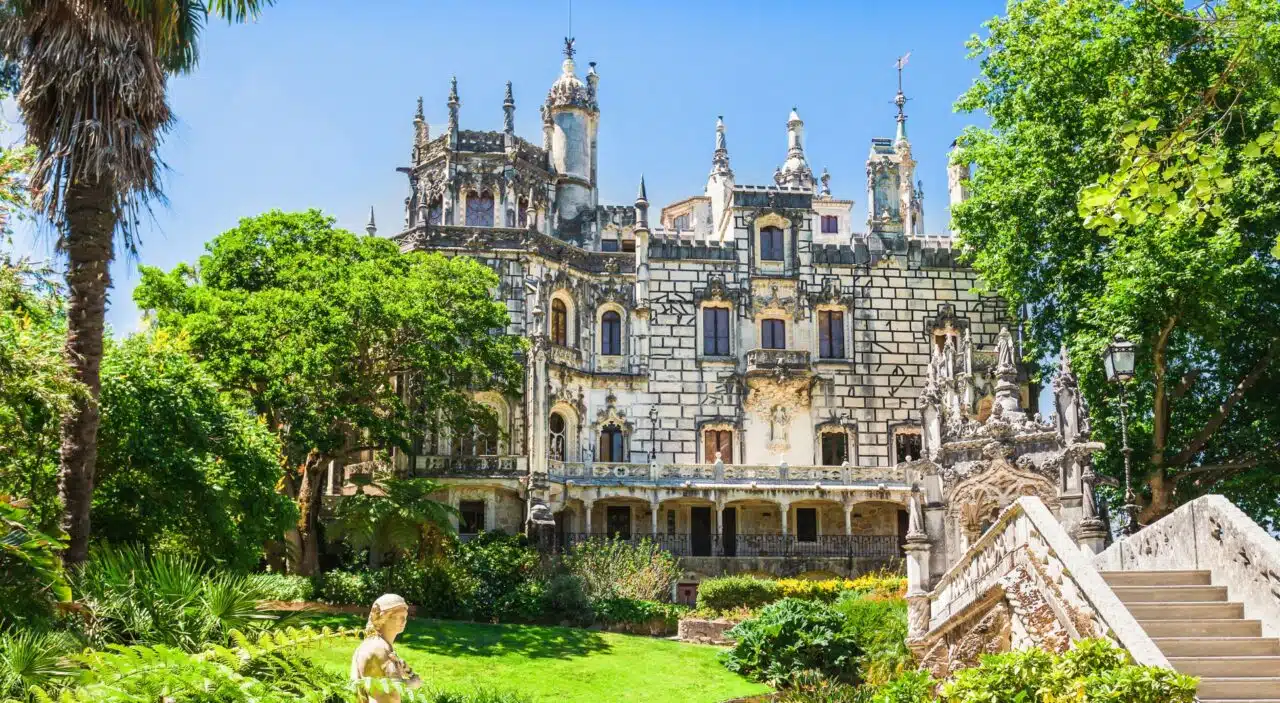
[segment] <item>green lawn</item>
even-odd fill
[[[483,688],[520,691],[539,703],[598,703],[617,701],[644,703],[713,703],[766,692],[770,689],[729,672],[716,660],[719,648],[659,639],[570,628],[516,625],[494,625],[410,618],[405,632],[397,639],[396,650],[430,687],[461,690]],[[356,640],[350,639],[326,647],[315,653],[316,660],[346,675]],[[352,616],[325,616],[308,619],[308,625],[346,627],[363,626],[363,618]]]

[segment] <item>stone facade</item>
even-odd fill
[[[530,339],[526,392],[519,398],[479,395],[499,418],[498,437],[425,436],[413,453],[395,457],[401,470],[441,478],[466,527],[509,528],[518,521],[564,540],[583,534],[660,535],[671,549],[697,557],[872,559],[901,555],[912,495],[927,494],[926,531],[937,544],[933,576],[964,540],[954,525],[983,520],[985,515],[961,515],[944,494],[943,465],[959,480],[976,465],[969,454],[942,460],[941,440],[950,427],[987,421],[998,404],[1024,404],[1036,394],[1018,363],[1001,369],[997,351],[1002,328],[1018,329],[1002,300],[977,294],[975,273],[963,266],[950,236],[925,234],[922,201],[900,98],[896,138],[873,138],[867,162],[867,219],[854,223],[854,200],[833,198],[828,172],[815,177],[804,154],[803,122],[794,109],[786,123],[789,149],[769,185],[740,184],[732,171],[725,123],[718,119],[705,192],[664,208],[652,224],[643,180],[633,205],[598,203],[596,135],[601,112],[595,65],[579,80],[570,41],[561,70],[540,109],[544,126],[540,147],[513,134],[515,100],[508,84],[502,133],[460,130],[458,85],[451,85],[446,133],[431,139],[419,102],[408,180],[401,248],[475,257],[498,274],[495,294],[511,311],[508,332]],[[1027,467],[1019,463],[990,485],[971,485],[964,500],[987,513],[1026,493]],[[952,166],[947,178],[953,199],[963,197],[964,167]]]

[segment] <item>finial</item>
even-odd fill
[[[369,236],[375,236],[377,230],[374,212],[374,207],[370,206],[368,222],[365,229]]]
[[[822,190],[821,194],[826,197],[830,197],[831,193],[829,185],[831,177],[826,168],[824,166],[820,179],[822,186]]]
[[[575,39],[572,37],[565,37],[564,40],[565,45],[563,51],[564,54],[567,59],[572,59],[576,52],[574,45]]]
[[[731,178],[733,174],[730,166],[725,127],[723,120],[723,116],[718,116],[716,124],[716,144],[713,159],[712,175],[719,175]]]
[[[512,81],[507,80],[505,87],[504,105],[509,105],[514,106],[513,87]]]
[[[642,174],[640,181],[637,197],[637,202],[643,202],[647,203],[647,197],[645,181],[644,177]]]
[[[456,75],[451,77],[451,85],[449,97],[448,97],[450,105],[454,105],[459,103],[459,98],[457,90],[457,80]]]
[[[415,115],[415,120],[421,121],[425,119],[424,115],[423,98],[422,96],[419,96],[417,100],[417,105]]]
[[[904,108],[907,100],[903,91],[903,70],[907,64],[911,52],[909,51],[896,61],[895,65],[898,73],[898,90],[893,103],[897,106],[897,140],[906,140],[906,127],[905,129],[906,116],[904,112]]]
[[[802,122],[801,118],[798,114],[798,108],[794,106],[793,107],[787,123]]]

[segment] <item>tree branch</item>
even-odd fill
[[[1186,477],[1215,472],[1220,472],[1235,473],[1256,467],[1260,462],[1256,459],[1241,460],[1243,461],[1222,463],[1188,468],[1179,471],[1173,479],[1176,484]]]
[[[1201,369],[1196,369],[1189,372],[1183,376],[1178,385],[1170,394],[1171,399],[1178,399],[1186,394],[1203,373]]]
[[[1178,318],[1176,314],[1171,316],[1159,333],[1155,347],[1154,358],[1156,384],[1153,405],[1153,438],[1152,465],[1159,467],[1164,465],[1164,456],[1167,444],[1169,425],[1169,415],[1168,398],[1166,390],[1166,352],[1169,338]]]
[[[1242,399],[1245,394],[1261,377],[1280,348],[1280,338],[1276,338],[1272,342],[1267,351],[1244,378],[1238,384],[1220,406],[1217,413],[1194,438],[1189,445],[1170,462],[1173,465],[1184,465],[1190,462],[1193,457],[1200,452],[1215,433],[1227,419],[1235,405]]]

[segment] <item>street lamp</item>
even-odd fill
[[[656,448],[656,430],[658,418],[658,410],[656,406],[651,406],[648,414],[650,422],[650,443],[648,460],[650,464],[654,463],[655,452]]]
[[[1125,489],[1123,510],[1127,517],[1127,522],[1122,531],[1126,535],[1135,534],[1139,528],[1137,518],[1139,509],[1131,481],[1131,449],[1128,443],[1127,432],[1127,402],[1126,385],[1135,376],[1136,346],[1117,333],[1112,343],[1107,346],[1103,358],[1107,381],[1118,384],[1120,389],[1120,400],[1119,404],[1125,476]]]

